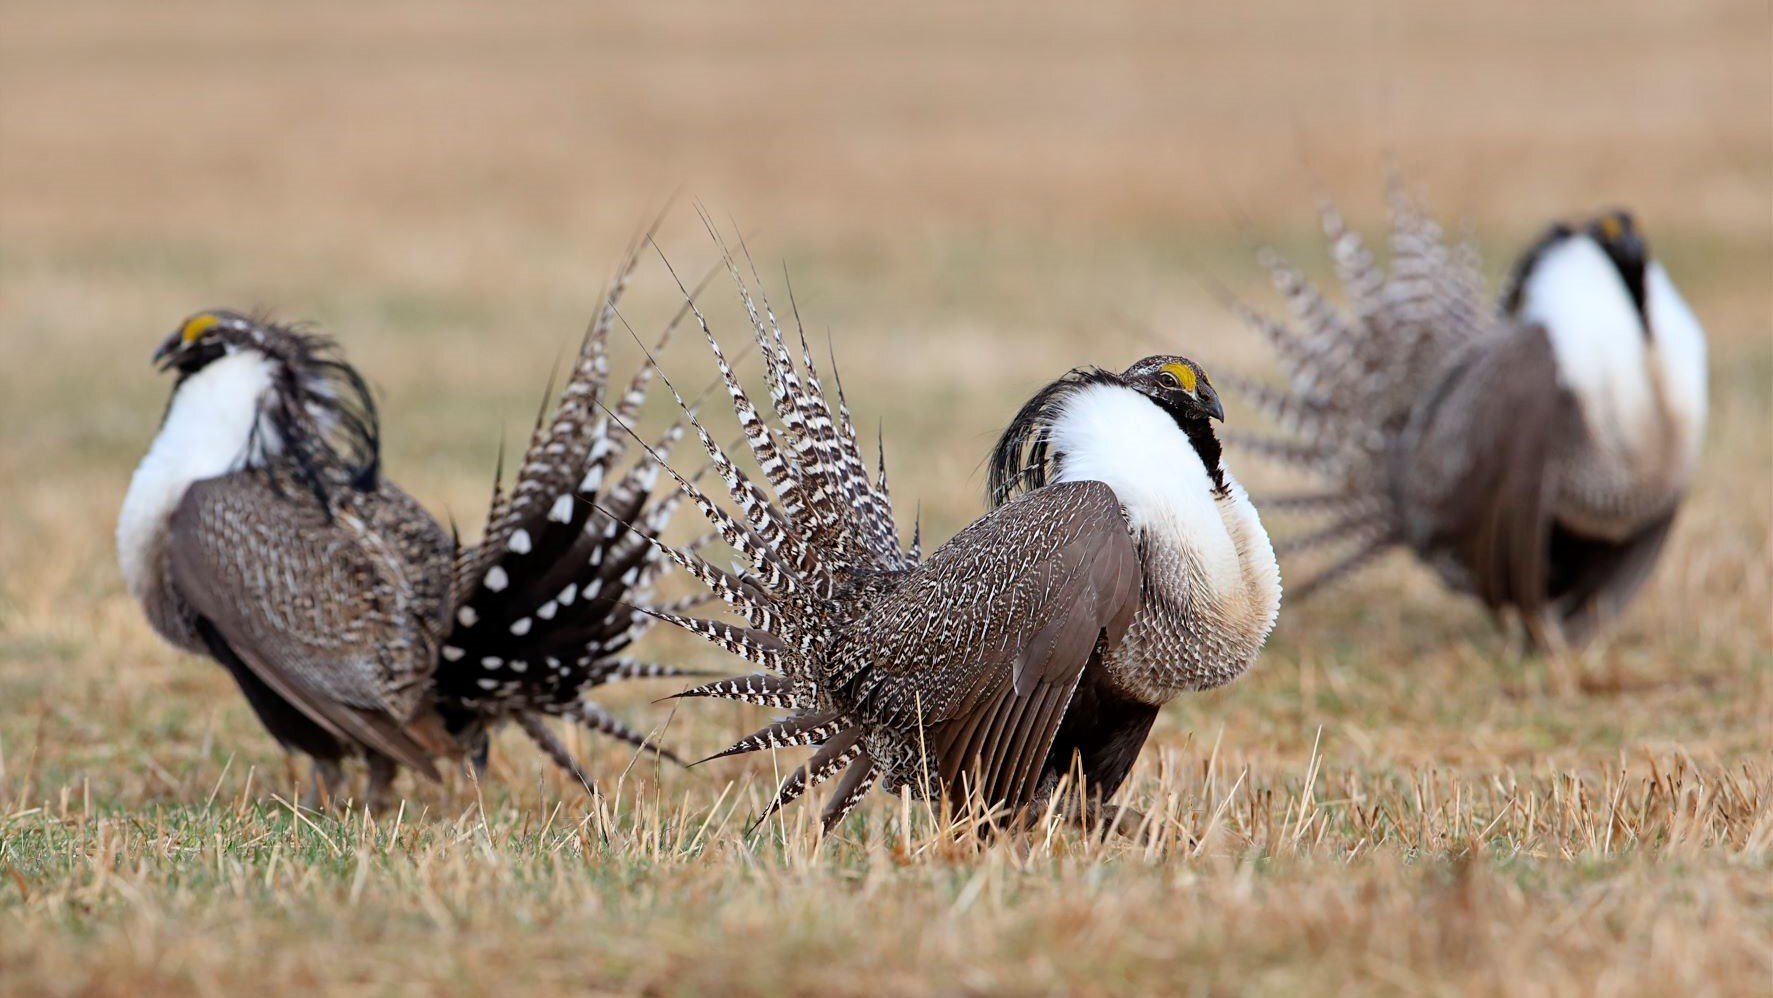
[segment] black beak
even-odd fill
[[[184,342],[181,332],[175,332],[159,345],[151,357],[151,362],[156,365],[159,370],[164,371],[172,366]]]
[[[1225,418],[1225,412],[1219,397],[1214,389],[1210,386],[1202,384],[1197,393],[1198,404],[1206,416],[1223,422]]]

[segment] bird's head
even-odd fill
[[[1118,376],[1122,383],[1146,395],[1180,422],[1213,419],[1223,421],[1226,416],[1218,394],[1205,372],[1196,362],[1184,357],[1173,355],[1156,355],[1138,361]]]
[[[249,465],[263,464],[280,455],[319,494],[340,481],[359,488],[372,487],[379,473],[379,421],[371,393],[359,373],[341,358],[333,341],[299,326],[287,325],[227,309],[207,309],[187,317],[156,349],[151,359],[163,371],[177,371],[174,404],[248,411],[254,427]]]
[[[208,309],[189,316],[156,348],[151,359],[162,371],[176,370],[181,378],[190,376],[223,357],[251,350],[271,361],[285,362],[297,351],[294,332],[232,310]]]
[[[1516,262],[1502,303],[1507,314],[1533,318],[1576,297],[1604,298],[1635,313],[1639,332],[1649,335],[1650,279],[1659,268],[1654,264],[1645,238],[1632,215],[1624,210],[1611,210],[1583,222],[1554,222]]]
[[[1156,355],[1140,360],[1119,373],[1092,367],[1075,369],[1041,389],[1027,401],[1005,429],[989,459],[989,498],[995,507],[1018,493],[1041,487],[1055,474],[1062,455],[1054,445],[1054,436],[1062,421],[1077,416],[1075,402],[1096,392],[1109,391],[1127,397],[1129,391],[1150,400],[1181,429],[1195,449],[1217,490],[1225,489],[1220,446],[1209,421],[1224,419],[1224,410],[1218,394],[1202,368],[1190,359],[1174,355]],[[1137,435],[1133,427],[1117,427],[1116,431]]]
[[[1551,340],[1564,382],[1600,400],[1605,397],[1617,400],[1645,395],[1630,389],[1633,384],[1659,383],[1663,404],[1694,440],[1703,424],[1707,393],[1704,331],[1662,266],[1653,256],[1642,230],[1628,212],[1614,209],[1582,222],[1553,224],[1517,262],[1502,303],[1507,316],[1543,328]],[[1631,405],[1632,411],[1650,412],[1650,404]]]
[[[1651,260],[1647,244],[1632,215],[1623,209],[1618,209],[1603,214],[1589,221],[1584,228],[1586,233],[1602,250],[1614,266],[1639,312],[1644,313],[1646,306],[1646,283]]]
[[[1554,222],[1516,262],[1503,299],[1503,310],[1510,316],[1544,325],[1555,336],[1574,336],[1598,344],[1625,335],[1691,362],[1703,360],[1703,330],[1660,262],[1652,254],[1643,231],[1629,212],[1617,208],[1581,222]]]

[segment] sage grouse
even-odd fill
[[[1324,226],[1354,314],[1342,315],[1294,269],[1271,252],[1262,257],[1294,318],[1293,327],[1245,312],[1265,335],[1289,381],[1284,391],[1247,383],[1238,385],[1291,436],[1250,441],[1257,450],[1315,474],[1323,489],[1261,504],[1327,517],[1319,529],[1281,542],[1282,553],[1341,545],[1328,567],[1295,590],[1299,596],[1348,574],[1394,546],[1406,546],[1453,587],[1475,595],[1496,614],[1517,614],[1534,644],[1552,648],[1581,644],[1625,606],[1654,566],[1696,464],[1707,412],[1704,333],[1628,213],[1616,210],[1579,225],[1554,224],[1518,261],[1499,308],[1487,305],[1475,251],[1448,249],[1438,227],[1399,189],[1393,188],[1392,268],[1386,274],[1332,208],[1323,209]]]
[[[226,665],[264,725],[279,742],[314,759],[314,798],[337,793],[341,758],[362,752],[369,759],[371,803],[383,796],[399,762],[435,779],[435,758],[463,750],[483,754],[487,728],[512,718],[560,765],[591,785],[540,717],[557,716],[645,747],[651,743],[584,696],[589,688],[614,679],[675,673],[620,654],[650,619],[632,605],[665,561],[644,541],[661,529],[678,497],[648,504],[653,465],[638,465],[617,479],[609,470],[625,449],[599,412],[607,378],[605,345],[615,305],[614,293],[585,342],[551,420],[539,423],[511,492],[496,491],[482,543],[462,551],[422,507],[381,473],[377,411],[363,379],[321,335],[223,310],[202,311],[184,322],[153,356],[178,377],[157,436],[133,477],[117,526],[121,568],[130,591],[164,639]],[[643,365],[614,409],[625,420],[640,406],[651,372]],[[640,527],[632,536],[593,503]]]
[[[801,332],[798,365],[766,297],[756,302],[734,270],[768,377],[770,421],[742,388],[705,320],[701,324],[763,483],[744,473],[700,425],[695,428],[737,511],[733,514],[680,475],[677,483],[745,562],[730,573],[684,550],[671,556],[744,620],[742,624],[670,614],[667,618],[766,671],[707,683],[679,695],[730,699],[785,711],[785,716],[714,757],[791,746],[818,747],[782,784],[761,820],[841,772],[822,817],[829,830],[876,784],[1006,816],[1045,802],[1080,806],[1073,816],[1097,815],[1127,774],[1161,705],[1179,693],[1225,684],[1247,669],[1272,627],[1281,597],[1277,566],[1256,512],[1223,465],[1210,420],[1223,417],[1217,394],[1195,363],[1179,357],[1149,357],[1121,373],[1077,371],[1042,390],[1018,415],[992,457],[992,478],[998,506],[922,560],[915,534],[909,552],[898,541],[883,456],[875,479],[867,472],[839,382],[834,408]],[[1091,798],[1055,802],[1055,787],[1075,766]]]

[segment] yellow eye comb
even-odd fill
[[[1171,363],[1163,366],[1163,370],[1176,378],[1181,387],[1188,391],[1196,391],[1197,377],[1195,371],[1188,366],[1180,363]]]
[[[219,324],[220,320],[214,315],[210,313],[201,313],[188,319],[181,328],[181,340],[187,343],[192,342]]]

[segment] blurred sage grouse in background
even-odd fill
[[[649,618],[633,606],[664,561],[647,542],[678,502],[674,493],[648,507],[653,464],[609,475],[626,439],[605,434],[606,341],[615,306],[614,292],[587,337],[551,420],[539,423],[512,489],[495,493],[484,540],[461,551],[435,519],[381,473],[377,411],[363,380],[320,335],[227,311],[203,311],[184,322],[153,356],[178,377],[157,437],[133,477],[118,524],[119,559],[129,589],[158,633],[180,648],[210,656],[227,667],[268,731],[284,746],[313,757],[316,800],[339,794],[340,760],[360,752],[369,759],[369,802],[381,801],[400,763],[435,779],[437,757],[471,752],[483,760],[487,728],[503,719],[514,719],[558,763],[584,782],[584,774],[539,716],[553,715],[643,746],[650,743],[585,697],[588,688],[616,678],[672,673],[620,655]],[[638,410],[651,372],[649,364],[614,405],[625,419]],[[610,514],[639,525],[639,534],[619,529]]]
[[[822,815],[829,830],[876,784],[1005,816],[1050,802],[1075,818],[1099,818],[1139,752],[1160,706],[1180,693],[1225,684],[1248,668],[1274,623],[1281,593],[1275,558],[1255,510],[1222,462],[1211,421],[1223,417],[1217,394],[1196,365],[1181,357],[1150,357],[1121,372],[1077,371],[1042,390],[1018,415],[991,459],[995,508],[922,560],[915,534],[909,552],[899,545],[883,460],[876,478],[867,471],[839,381],[833,406],[801,332],[798,363],[765,296],[756,302],[736,268],[732,269],[768,376],[768,417],[741,386],[705,320],[702,325],[761,481],[744,473],[698,423],[695,428],[737,511],[730,512],[680,475],[678,483],[744,561],[730,573],[684,550],[672,556],[742,618],[742,624],[672,615],[670,620],[766,671],[697,686],[681,695],[724,698],[772,708],[787,715],[714,757],[791,746],[817,746],[809,760],[787,777],[760,820],[841,772]],[[1053,798],[1060,779],[1081,774],[1088,797]]]
[[[1628,213],[1612,211],[1581,225],[1555,224],[1519,259],[1499,307],[1490,305],[1472,248],[1448,249],[1436,224],[1394,185],[1391,269],[1386,274],[1332,208],[1324,207],[1324,225],[1353,314],[1344,315],[1273,252],[1262,257],[1294,318],[1292,327],[1244,312],[1265,335],[1289,381],[1285,389],[1237,383],[1289,436],[1246,441],[1257,450],[1313,474],[1324,486],[1316,493],[1259,501],[1264,509],[1316,513],[1328,519],[1318,530],[1281,541],[1281,553],[1340,546],[1327,568],[1294,589],[1298,596],[1354,571],[1394,545],[1408,546],[1455,588],[1478,596],[1493,612],[1518,615],[1535,645],[1551,649],[1581,644],[1618,613],[1642,585],[1662,548],[1698,458],[1706,413],[1705,341],[1699,325]]]

